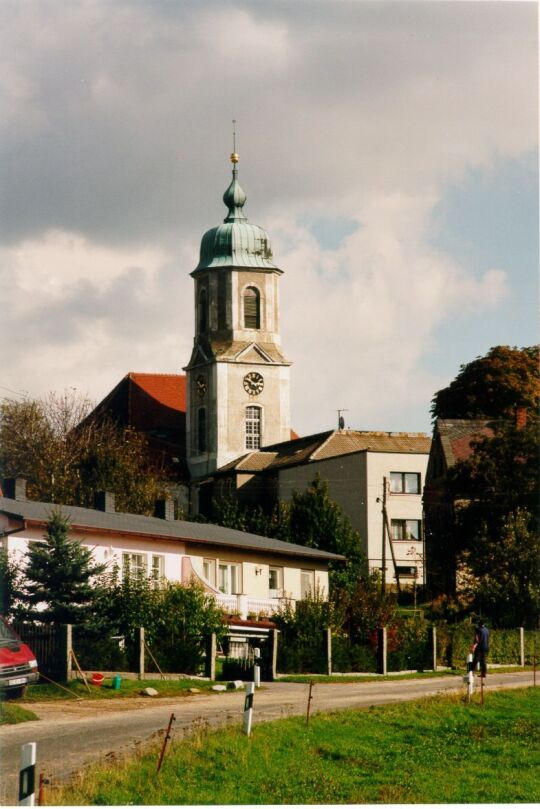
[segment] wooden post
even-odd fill
[[[325,631],[326,659],[327,657],[327,674],[331,676],[332,670],[332,632],[329,626]]]
[[[207,639],[206,649],[205,670],[205,676],[214,681],[216,677],[216,653],[217,649],[216,634],[212,632]]]
[[[62,625],[59,627],[60,637],[60,649],[61,661],[59,667],[58,676],[61,681],[67,682],[71,679],[72,667],[72,625]]]
[[[525,632],[524,627],[519,627],[520,639],[520,664],[523,668],[525,665]]]
[[[310,681],[309,686],[309,690],[307,706],[306,719],[306,725],[310,724],[309,723],[311,702],[313,698],[312,693],[313,685],[313,681]]]
[[[377,648],[378,654],[378,674],[387,675],[387,627],[381,627],[377,629],[378,639],[378,644]]]
[[[436,626],[432,626],[432,651],[433,667],[433,671],[437,671],[437,631]]]
[[[139,664],[138,679],[143,680],[145,676],[145,632],[144,627],[139,627],[138,631],[139,653]]]

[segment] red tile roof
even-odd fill
[[[166,407],[182,412],[186,412],[186,376],[179,374],[166,374],[138,373],[132,372],[128,374],[129,379],[150,396]]]

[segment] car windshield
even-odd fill
[[[0,621],[0,645],[4,646],[13,643],[13,642],[18,643],[20,642],[17,636],[1,618]]]

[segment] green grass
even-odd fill
[[[540,798],[540,688],[486,693],[484,707],[476,701],[468,705],[459,695],[313,716],[308,727],[301,717],[257,725],[255,712],[253,734],[248,740],[237,727],[215,731],[199,730],[191,739],[172,739],[160,775],[155,774],[159,747],[112,767],[91,767],[64,790],[47,790],[46,803],[60,805],[150,805],[231,804],[478,803],[538,802]]]
[[[74,680],[68,684],[62,683],[63,689],[49,683],[38,684],[29,686],[24,697],[20,701],[25,703],[29,702],[70,701],[75,697],[79,697],[85,700],[108,699],[120,699],[139,696],[142,689],[149,687],[155,688],[159,692],[159,697],[190,696],[187,690],[194,687],[206,692],[216,683],[206,680],[163,680],[159,679],[149,680],[131,680],[123,679],[119,690],[114,690],[110,682],[105,681],[104,685],[100,687],[89,684],[90,692],[82,681]],[[65,692],[64,687],[71,693]]]
[[[38,717],[32,712],[12,702],[0,701],[0,725],[13,724],[18,724],[24,722],[38,720]]]

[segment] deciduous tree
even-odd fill
[[[513,348],[506,346],[495,346],[486,355],[461,366],[456,378],[445,388],[438,391],[433,398],[431,411],[434,418],[485,418],[489,419],[514,418],[518,408],[526,408],[531,412],[537,412],[540,401],[540,385],[539,352],[538,346],[519,348]]]
[[[98,490],[115,491],[117,508],[122,511],[151,514],[156,499],[168,491],[160,469],[156,468],[150,457],[145,437],[129,428],[119,427],[107,418],[87,419],[93,405],[74,390],[60,394],[51,393],[43,399],[18,401],[6,400],[0,407],[0,473],[2,477],[22,477],[27,479],[29,495],[32,499],[68,505],[93,506],[93,493]]]

